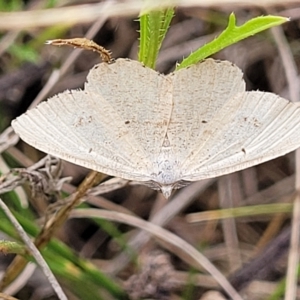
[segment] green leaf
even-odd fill
[[[0,240],[0,253],[8,254],[9,253],[20,254],[24,254],[26,249],[27,248],[23,245],[17,242],[10,241],[4,240]]]
[[[248,21],[244,24],[240,26],[236,26],[236,19],[234,14],[232,13],[229,18],[228,26],[216,39],[210,42],[197,50],[191,54],[186,58],[177,66],[176,70],[184,68],[196,63],[213,54],[248,37],[256,34],[262,31],[270,28],[274,26],[280,25],[290,20],[287,18],[276,16],[263,16],[257,17]]]
[[[174,15],[174,8],[169,8],[165,10],[160,10],[152,11],[145,13],[141,14],[139,19],[140,23],[140,34],[139,57],[139,61],[143,63],[147,66],[154,69],[156,62],[158,53],[161,47],[162,42],[166,34],[169,27],[171,21]]]
[[[23,9],[24,3],[20,0],[11,0],[9,1],[0,1],[0,10],[1,12],[5,12],[18,11]]]
[[[9,53],[14,57],[18,59],[19,59],[19,61],[23,62],[25,61],[35,63],[38,61],[39,55],[38,51],[27,45],[21,45],[13,44],[9,49]]]

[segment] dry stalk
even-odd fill
[[[76,48],[80,48],[86,50],[91,50],[91,51],[99,53],[101,57],[104,62],[111,63],[113,60],[111,56],[111,52],[93,41],[86,38],[74,38],[70,39],[63,39],[47,40],[46,44],[58,46],[63,46],[65,45],[70,46]]]
[[[81,198],[85,196],[86,192],[96,183],[97,183],[101,180],[103,175],[95,171],[91,171],[88,175],[80,185],[77,190],[72,196],[73,200],[68,202],[66,206],[60,208],[60,210],[51,218],[47,222],[35,240],[34,245],[39,249],[43,248],[49,241],[55,232],[68,218],[70,213],[74,207],[80,203]],[[0,284],[0,290],[2,290],[10,284],[20,273],[26,265],[27,260],[21,256],[16,256],[16,257],[7,269],[5,274]]]

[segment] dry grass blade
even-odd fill
[[[192,223],[216,220],[219,220],[236,217],[257,216],[261,214],[275,214],[290,213],[293,209],[293,204],[287,203],[280,203],[278,204],[271,204],[252,206],[238,207],[226,209],[222,209],[210,211],[206,211],[197,213],[191,213],[186,216],[187,221]]]
[[[98,183],[99,179],[102,175],[94,171],[92,171],[85,179],[78,188],[76,192],[72,196],[72,201],[69,201],[66,205],[59,209],[57,213],[49,220],[47,222],[40,233],[35,240],[35,246],[40,249],[46,245],[52,237],[54,233],[65,221],[68,217],[71,211],[81,200],[86,194],[89,189],[96,183]],[[1,289],[2,289],[9,285],[23,269],[26,265],[26,261],[23,257],[17,256],[11,264],[7,269],[4,277],[1,282]]]
[[[19,300],[16,298],[3,293],[0,293],[0,295],[1,299],[6,300]]]
[[[162,226],[166,225],[169,221],[186,207],[194,200],[196,195],[200,193],[212,184],[216,180],[212,179],[210,179],[197,182],[192,184],[188,186],[183,190],[178,192],[176,196],[170,201],[149,220],[154,224]],[[109,272],[114,274],[118,272],[124,268],[128,264],[129,260],[129,255],[123,252],[114,258],[110,268]],[[140,231],[128,241],[130,245],[134,250],[138,250],[150,240],[150,235],[146,234],[144,231]]]
[[[72,25],[75,24],[92,22],[100,17],[130,16],[139,14],[140,11],[144,9],[153,9],[179,5],[183,7],[190,7],[197,6],[208,7],[222,5],[241,6],[267,6],[282,5],[282,0],[264,0],[254,3],[250,0],[237,1],[235,0],[189,0],[181,1],[175,0],[153,1],[152,4],[149,0],[146,4],[138,0],[128,0],[125,2],[118,2],[111,6],[106,8],[106,3],[79,5],[75,6],[23,12],[5,13],[0,13],[0,29],[9,30],[16,30],[33,28],[54,25],[59,23]],[[297,0],[289,0],[284,3],[297,3]]]
[[[7,129],[3,131],[0,135],[0,153],[4,152],[4,151],[12,146],[13,146],[19,141],[19,137],[16,135],[11,127],[8,127]]]
[[[222,222],[224,237],[227,250],[227,255],[229,260],[230,266],[230,270],[232,271],[241,267],[242,263],[241,254],[239,248],[239,242],[237,233],[237,229],[235,219],[231,218],[232,219],[224,219]],[[238,182],[238,178],[237,174],[231,174],[221,178],[218,182],[218,188],[220,203],[220,207],[225,208],[232,208],[234,205],[234,197],[238,194],[240,194],[237,186],[233,184]]]
[[[295,299],[297,287],[298,277],[299,255],[298,251],[300,243],[299,236],[300,238],[300,151],[299,148],[296,152],[296,159],[295,163],[296,167],[296,173],[295,184],[296,196],[294,202],[292,224],[291,239],[289,253],[287,275],[287,279],[285,297],[286,300]],[[270,29],[273,35],[279,51],[281,59],[283,63],[285,72],[287,78],[290,96],[293,102],[299,102],[300,88],[297,78],[297,67],[291,50],[282,28],[278,27]]]
[[[27,246],[33,256],[38,264],[39,264],[44,273],[48,279],[60,300],[67,300],[67,298],[57,281],[47,264],[40,253],[37,248],[28,236],[22,227],[6,205],[2,200],[0,197],[0,205],[1,209],[5,212],[6,215],[10,220],[17,231],[21,238]]]
[[[221,272],[203,255],[188,243],[182,239],[166,230],[156,225],[133,216],[126,215],[112,211],[99,210],[95,209],[77,209],[71,213],[71,217],[76,218],[89,218],[93,217],[100,218],[117,222],[121,222],[129,225],[137,227],[146,231],[157,237],[173,247],[177,248],[182,254],[181,258],[185,260],[185,255],[188,255],[195,263],[194,267],[202,269],[204,267],[215,279],[234,300],[242,300],[242,298],[233,288]]]
[[[82,49],[75,51],[73,51],[64,62],[60,69],[61,70],[54,70],[51,75],[47,82],[37,96],[32,103],[31,102],[30,108],[34,107],[39,103],[46,98],[53,87],[55,86],[68,70],[74,63],[79,56],[82,50]],[[103,25],[107,19],[105,18],[107,17],[101,17],[103,18],[98,18],[92,26],[91,26],[86,34],[86,38],[91,39],[93,38]],[[113,4],[113,0],[109,2],[105,2],[103,5],[103,9],[107,9]]]

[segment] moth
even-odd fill
[[[188,68],[179,70],[167,75],[160,74],[138,62],[126,59],[118,59],[111,63],[99,63],[89,72],[84,90],[73,90],[60,93],[15,119],[11,124],[15,131],[24,141],[38,149],[65,160],[109,175],[139,182],[161,191],[166,198],[170,196],[173,189],[181,188],[190,182],[222,175],[250,167],[293,151],[300,146],[300,111],[299,106],[272,93],[256,91],[246,92],[242,71],[231,62],[208,59]]]

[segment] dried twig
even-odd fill
[[[109,63],[113,61],[112,57],[111,56],[111,52],[93,41],[85,38],[73,38],[71,39],[63,39],[47,40],[46,44],[58,46],[62,46],[65,45],[70,46],[76,48],[80,48],[86,50],[90,50],[99,53],[103,61]]]

